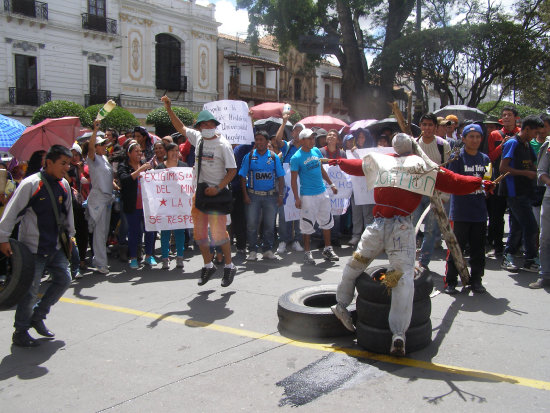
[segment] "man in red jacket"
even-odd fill
[[[380,253],[386,251],[394,278],[394,283],[386,285],[392,289],[389,323],[393,335],[390,353],[396,356],[405,356],[405,335],[411,320],[414,293],[415,233],[410,216],[420,202],[422,196],[433,193],[434,189],[459,195],[470,194],[482,186],[482,178],[458,175],[444,168],[440,168],[425,155],[413,139],[406,134],[400,133],[394,137],[392,144],[397,154],[386,155],[377,153],[370,153],[362,159],[330,160],[328,164],[337,165],[346,173],[358,176],[364,175],[369,189],[374,188],[374,222],[365,228],[355,252],[345,267],[342,280],[338,287],[336,296],[337,304],[331,308],[339,320],[351,331],[355,331],[351,317],[346,307],[352,302],[356,279]]]

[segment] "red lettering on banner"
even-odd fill
[[[152,224],[161,223],[162,221],[162,217],[160,216],[149,216],[149,222]]]
[[[168,190],[168,185],[158,185],[156,186],[157,194],[162,193],[167,194],[171,193]]]

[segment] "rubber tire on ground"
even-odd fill
[[[382,329],[389,329],[389,323],[388,319],[390,310],[390,305],[388,304],[375,303],[365,300],[363,297],[359,296],[356,303],[357,311],[357,319],[366,325]],[[431,311],[431,300],[429,297],[413,303],[413,309],[411,318],[410,327],[420,326],[430,319]]]
[[[387,329],[380,329],[366,325],[359,320],[356,325],[357,343],[362,347],[369,351],[384,354],[389,354],[392,336],[392,332]],[[432,340],[432,329],[431,320],[430,320],[419,326],[409,328],[406,333],[406,340],[405,347],[406,353],[417,351],[428,346]]]
[[[8,264],[8,276],[7,283],[2,287],[0,287],[0,309],[8,309],[14,306],[23,296],[29,289],[32,283],[34,274],[34,259],[33,255],[25,245],[14,239],[10,239],[10,245],[13,253]]]
[[[357,278],[356,283],[357,292],[359,296],[370,302],[384,304],[391,304],[391,297],[385,285],[380,282],[373,280],[372,276],[379,272],[383,272],[387,271],[387,266],[375,266],[369,268]],[[428,298],[433,290],[433,281],[430,273],[426,271],[414,280],[414,302]]]
[[[299,288],[288,292],[279,297],[277,313],[279,318],[279,323],[278,328],[281,333],[290,333],[294,335],[308,337],[335,337],[349,335],[353,333],[346,329],[331,311],[330,306],[336,304],[336,294],[337,284],[329,285],[317,285]],[[356,315],[355,303],[352,303],[348,308],[355,320]]]

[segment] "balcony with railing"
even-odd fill
[[[33,18],[40,20],[48,20],[48,4],[46,3],[34,0],[4,0],[4,11],[17,15],[20,15]]]
[[[110,34],[117,34],[117,20],[112,19],[101,16],[91,14],[87,13],[82,13],[82,28],[88,30],[97,31]]]
[[[324,98],[324,112],[327,113],[333,112],[334,113],[339,113],[337,112],[343,113],[347,112],[347,109],[343,102],[341,98]]]
[[[108,100],[112,100],[119,105],[120,105],[120,97],[118,96],[97,95],[93,94],[85,94],[84,97],[85,102],[84,105],[86,107],[97,104],[103,104],[107,102]]]
[[[277,91],[275,88],[270,88],[263,86],[244,84],[235,79],[230,82],[228,86],[229,95],[229,99],[246,100],[264,101],[266,102],[271,101],[275,102],[278,100]]]
[[[51,91],[47,90],[29,89],[18,88],[14,87],[9,87],[9,100],[10,104],[18,105],[39,106],[43,104],[51,101]]]

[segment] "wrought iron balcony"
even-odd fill
[[[41,20],[48,20],[48,4],[46,3],[34,0],[4,0],[4,11],[29,17],[35,18]]]
[[[82,13],[82,28],[84,29],[98,31],[111,34],[117,34],[117,20],[112,19],[87,13]]]
[[[85,94],[84,97],[85,98],[85,102],[84,106],[86,107],[97,104],[103,104],[107,102],[108,100],[112,100],[116,102],[118,106],[119,104],[120,106],[120,101],[119,96],[111,96],[101,95],[89,94]]]
[[[20,105],[39,106],[43,104],[51,101],[51,91],[47,90],[29,89],[18,88],[14,87],[9,87],[9,100],[10,104]]]
[[[157,78],[156,87],[157,89],[162,90],[177,92],[187,92],[187,76],[183,76],[179,81],[176,78],[175,80],[163,78]]]

